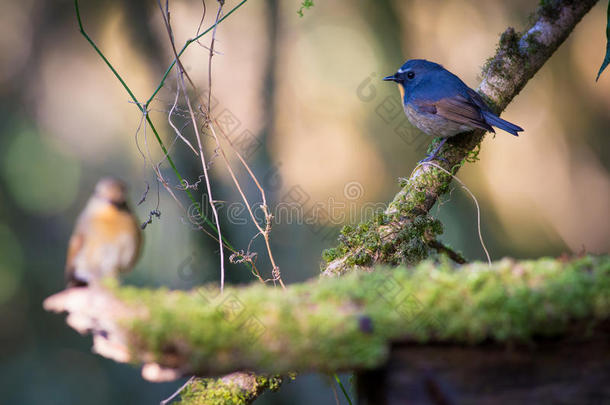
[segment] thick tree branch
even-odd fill
[[[72,288],[49,297],[44,304],[46,310],[69,313],[68,323],[81,333],[92,332],[95,352],[118,361],[144,364],[143,376],[152,381],[168,380],[188,375],[210,376],[245,370],[274,374],[292,371],[318,371],[327,372],[371,368],[386,361],[391,342],[419,344],[436,342],[466,344],[494,341],[502,344],[534,341],[539,336],[560,336],[581,331],[573,327],[581,321],[593,330],[597,325],[610,320],[610,257],[602,256],[566,261],[549,259],[521,262],[506,259],[489,266],[485,263],[473,263],[456,269],[447,262],[441,265],[425,262],[412,269],[402,268],[365,273],[357,272],[338,279],[327,278],[291,286],[285,291],[258,285],[228,289],[221,295],[215,286],[188,292],[140,289],[131,287],[87,288]]]
[[[356,267],[366,268],[378,263],[394,264],[403,262],[414,263],[428,256],[429,251],[423,240],[442,232],[440,225],[426,215],[441,195],[447,192],[452,179],[449,175],[431,166],[421,165],[414,171],[390,204],[384,214],[357,228],[348,228],[342,232],[339,246],[326,252],[324,258],[327,263],[322,274],[329,276],[337,276]],[[496,55],[489,59],[483,69],[483,80],[479,87],[479,93],[485,98],[496,113],[500,113],[543,65],[568,36],[575,26],[598,0],[548,0],[535,13],[533,25],[522,34],[516,33],[513,28],[508,28],[501,36]],[[450,138],[434,163],[453,173],[470,157],[480,144],[485,134],[482,130],[469,133]]]

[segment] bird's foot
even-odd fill
[[[422,164],[429,162],[433,160],[437,160],[441,161],[445,163],[448,163],[448,160],[442,157],[437,156],[433,155],[430,155],[425,158],[419,161],[417,165]]]
[[[447,140],[447,138],[443,138],[441,142],[439,144],[434,150],[434,151],[425,158],[419,161],[418,164],[420,164],[432,161],[432,160],[437,159],[446,162],[448,161],[444,158],[438,156],[438,155],[442,147],[445,143]]]
[[[430,154],[425,158],[419,161],[418,164],[422,164],[428,162],[429,162],[436,158],[437,156]]]

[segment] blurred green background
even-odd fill
[[[100,176],[115,175],[130,183],[132,203],[141,221],[158,205],[162,215],[146,228],[144,255],[125,283],[186,288],[219,280],[218,247],[212,239],[194,229],[185,213],[156,181],[152,166],[163,158],[150,130],[138,129],[142,116],[119,83],[79,33],[71,1],[1,0],[0,27],[0,393],[2,404],[110,404],[157,403],[175,390],[180,383],[153,384],[143,381],[137,368],[107,360],[90,353],[91,337],[81,337],[65,325],[64,317],[43,312],[42,299],[62,289],[66,246],[75,220]],[[213,111],[233,140],[247,143],[246,158],[267,191],[276,220],[271,243],[286,283],[317,276],[323,248],[332,247],[341,224],[358,222],[396,194],[398,177],[407,177],[431,140],[404,124],[397,88],[379,79],[394,72],[407,58],[424,58],[441,63],[475,88],[483,64],[494,52],[499,35],[508,25],[523,30],[537,1],[319,1],[299,19],[299,1],[249,1],[219,26],[212,70]],[[580,251],[608,252],[610,241],[610,175],[610,72],[594,82],[605,48],[606,2],[600,2],[582,21],[570,37],[502,115],[526,130],[518,139],[501,132],[484,140],[479,162],[466,166],[458,175],[480,200],[483,234],[493,260],[506,256],[526,258]],[[82,1],[81,10],[86,28],[141,100],[151,95],[172,57],[156,1]],[[444,240],[474,260],[485,258],[477,237],[476,211],[473,203],[458,186],[432,213],[445,223]],[[237,249],[246,249],[257,232],[238,203],[239,197],[221,160],[216,157],[210,167],[215,199],[222,201],[221,218],[224,233]],[[152,116],[182,174],[193,184],[201,174],[200,162],[169,128],[168,119],[177,83],[172,74],[149,108]],[[262,398],[260,404],[335,404],[328,376],[307,375]],[[201,1],[176,0],[170,3],[174,33],[179,47],[196,33],[202,11]],[[208,37],[187,50],[183,63],[202,90],[208,87]],[[255,282],[245,266],[232,264],[227,270],[228,281],[235,283]],[[263,275],[270,278],[270,267],[260,236],[251,246]],[[165,161],[160,169],[186,208],[190,205]],[[235,160],[231,160],[253,205],[261,199]],[[218,3],[208,1],[204,28],[212,24]],[[299,211],[287,214],[278,208],[297,200]],[[205,138],[209,158],[214,155],[213,140]],[[151,188],[144,203],[135,207],[149,184]],[[225,12],[238,3],[234,0],[226,2]],[[183,132],[194,142],[189,126]],[[202,200],[201,186],[194,194]]]

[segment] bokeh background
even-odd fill
[[[152,167],[164,158],[149,129],[139,128],[142,116],[117,80],[79,33],[72,1],[1,0],[0,29],[0,395],[4,404],[110,404],[158,403],[180,385],[144,383],[137,368],[118,364],[90,353],[91,337],[81,337],[65,326],[64,317],[43,312],[42,299],[62,289],[65,252],[73,224],[100,176],[117,175],[129,183],[134,205],[150,185],[146,200],[134,209],[142,221],[158,206],[162,214],[146,228],[143,258],[124,283],[185,289],[218,279],[218,248],[213,240],[195,229],[184,212],[156,182]],[[212,68],[213,114],[222,119],[231,138],[248,145],[246,159],[263,183],[272,208],[297,200],[303,215],[280,216],[272,232],[273,249],[286,282],[298,282],[318,275],[322,249],[333,246],[341,224],[357,222],[396,194],[398,177],[407,177],[431,140],[405,125],[396,87],[379,79],[394,72],[406,59],[417,57],[439,62],[476,88],[483,62],[494,53],[499,34],[508,26],[523,30],[538,1],[469,1],[409,0],[320,1],[300,19],[296,14],[300,1],[249,1],[218,27]],[[529,258],[573,252],[607,252],[610,245],[610,147],[610,71],[594,80],[605,50],[606,2],[602,1],[584,18],[570,37],[502,115],[526,130],[518,139],[501,132],[484,140],[478,163],[468,165],[458,174],[480,202],[482,232],[493,259],[504,257]],[[80,5],[85,27],[141,101],[153,93],[172,57],[156,1],[91,1]],[[458,186],[432,213],[445,223],[444,241],[464,252],[470,260],[485,258],[477,236],[475,205]],[[224,232],[237,249],[246,249],[256,231],[242,210],[230,211],[229,204],[240,201],[221,160],[214,158],[210,169],[215,199],[225,202],[220,214]],[[199,162],[168,126],[168,115],[175,95],[176,79],[172,74],[148,109],[182,174],[193,184],[201,174]],[[333,393],[327,376],[307,375],[262,398],[260,404],[335,404]],[[196,32],[202,13],[201,1],[174,0],[170,3],[174,33],[179,47]],[[209,35],[185,52],[184,64],[201,89],[207,89]],[[229,265],[227,278],[234,283],[255,282],[247,267]],[[189,203],[165,161],[160,169],[186,207]],[[269,277],[269,264],[259,237],[250,247],[259,254],[257,265]],[[256,190],[232,160],[252,203],[261,202]],[[204,28],[212,23],[218,4],[208,0]],[[319,212],[313,224],[304,223],[305,213]],[[208,156],[214,156],[213,140],[206,137]],[[225,11],[238,3],[227,0]],[[194,141],[189,127],[183,133]],[[201,188],[193,192],[200,201]]]

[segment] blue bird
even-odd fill
[[[478,93],[466,85],[463,81],[439,64],[421,59],[413,59],[404,63],[394,75],[388,76],[382,80],[396,82],[399,88],[405,113],[411,123],[425,133],[432,136],[444,138],[434,152],[422,161],[429,161],[436,157],[441,148],[448,138],[457,134],[477,129],[481,129],[495,133],[493,126],[517,136],[522,128],[498,117],[489,107]]]

